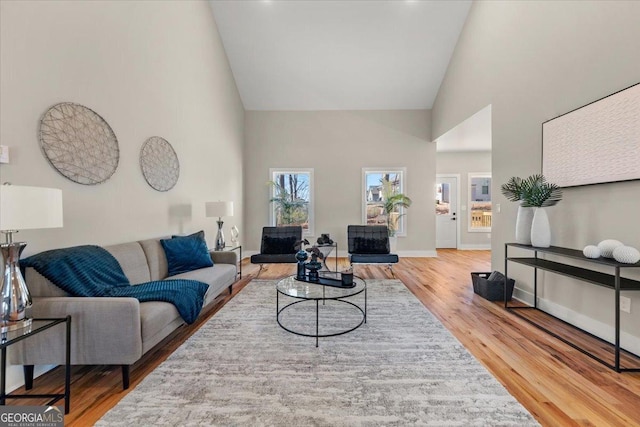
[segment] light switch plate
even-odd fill
[[[0,145],[0,163],[9,163],[9,147],[4,145]]]
[[[630,298],[621,296],[620,299],[620,310],[624,312],[629,313],[631,312],[631,300]]]

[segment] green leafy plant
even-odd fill
[[[534,185],[523,200],[523,206],[532,207],[546,207],[553,206],[562,200],[562,190],[555,184],[547,182],[543,176],[541,180]]]
[[[399,208],[409,208],[413,201],[406,195],[401,193],[397,193],[392,183],[387,179],[382,179],[381,182],[382,186],[383,206],[383,210],[386,216],[387,222],[387,227],[389,231],[389,236],[394,236],[397,230],[398,222],[399,219],[402,215],[398,213]]]
[[[543,179],[542,175],[533,175],[525,179],[518,177],[513,177],[509,179],[509,181],[501,186],[501,192],[507,199],[514,202],[518,201],[523,202],[529,194],[534,186]]]
[[[556,205],[562,198],[562,190],[555,184],[547,182],[546,178],[540,174],[536,174],[523,179],[519,177],[513,177],[506,183],[501,186],[501,192],[509,201],[519,201],[523,207],[546,207]]]

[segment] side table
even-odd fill
[[[331,253],[331,252],[335,250],[335,268],[334,272],[338,272],[338,246],[337,242],[330,244],[314,245],[319,249],[323,256],[322,263],[322,269],[319,271],[332,271],[328,267],[326,262],[328,257]]]
[[[46,404],[50,406],[61,399],[65,399],[65,414],[68,414],[70,409],[70,390],[71,368],[70,357],[71,335],[71,315],[63,318],[32,319],[31,325],[18,329],[1,333],[0,340],[1,363],[0,368],[0,405],[6,405],[6,399],[23,398],[51,398],[51,400]],[[66,324],[65,368],[65,385],[64,394],[17,394],[7,395],[6,390],[6,376],[7,348],[12,345],[33,336],[62,323]]]

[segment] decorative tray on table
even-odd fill
[[[304,275],[304,280],[299,278],[296,275],[295,278],[296,280],[308,283],[341,288],[354,288],[356,285],[351,276],[351,283],[344,284],[342,279],[336,279],[325,277],[320,276],[318,281],[310,281],[308,275]]]

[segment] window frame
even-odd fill
[[[488,187],[492,209],[493,214],[493,195],[491,190],[492,184],[492,179],[491,172],[475,172],[473,173],[468,173],[467,200],[468,205],[467,226],[467,231],[471,233],[490,233],[493,227],[474,227],[472,224],[472,205],[475,201],[471,200],[472,190],[472,180],[475,178],[487,178],[491,180]]]
[[[314,168],[269,168],[269,182],[276,182],[276,176],[283,174],[309,174],[309,191],[308,214],[308,229],[303,229],[303,237],[314,236]],[[269,201],[269,223],[272,226],[277,226],[276,221],[275,204]],[[270,185],[269,199],[275,197],[275,187]]]
[[[406,167],[362,167],[361,196],[362,224],[367,225],[367,194],[368,190],[367,185],[367,174],[396,174],[400,176],[400,182],[399,189],[400,193],[406,194],[407,182],[407,171]],[[407,237],[407,212],[405,208],[400,207],[399,227],[395,234],[396,237]]]

